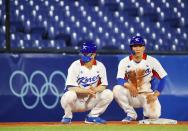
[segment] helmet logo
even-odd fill
[[[83,45],[83,49],[88,49],[86,48],[88,47]]]
[[[134,40],[138,42],[139,40],[139,38],[137,38]]]
[[[88,41],[83,43],[82,43],[81,47],[80,52],[85,54],[90,53],[95,53],[97,49],[97,48],[95,44],[96,43],[91,42],[93,41]]]

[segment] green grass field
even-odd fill
[[[99,125],[79,125],[65,125],[61,126],[60,125],[56,126],[22,126],[0,127],[0,131],[188,131],[188,126],[186,125],[151,125],[131,125],[115,126],[109,125],[111,126]]]

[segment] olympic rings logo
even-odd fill
[[[14,71],[11,76],[9,82],[10,88],[12,92],[15,96],[20,97],[23,105],[24,105],[25,108],[30,109],[31,109],[35,108],[38,104],[41,99],[41,101],[42,105],[48,109],[52,109],[53,108],[58,104],[59,100],[59,99],[63,94],[64,93],[63,90],[60,94],[55,84],[53,84],[53,78],[54,80],[55,76],[60,75],[64,81],[64,82],[66,81],[66,77],[64,73],[60,71],[54,71],[50,76],[48,81],[48,79],[46,75],[42,71],[38,70],[36,71],[34,71],[31,75],[29,80],[28,76],[22,71]],[[20,76],[24,78],[25,79],[25,83],[20,87],[19,88],[21,89],[20,92],[18,92],[12,87],[17,85],[13,85],[13,81],[15,80],[16,76]],[[55,100],[53,104],[47,104],[47,102],[45,102],[44,97],[48,93],[46,92],[51,91],[51,93],[55,96]],[[33,79],[37,76],[42,76],[43,79],[44,77],[44,84],[40,87],[42,88],[37,87],[37,85],[33,83]],[[33,104],[28,104],[24,98],[30,92],[37,97]],[[65,87],[65,85],[60,85],[63,86],[59,88]]]

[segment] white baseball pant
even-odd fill
[[[111,102],[112,102],[113,98],[113,94],[111,90],[107,89],[105,89],[105,90],[99,93],[96,93],[96,98],[92,97],[88,101],[83,99],[82,97],[82,99],[77,96],[76,92],[72,91],[68,91],[62,96],[61,101],[61,105],[64,110],[64,114],[63,118],[72,118],[73,116],[72,112],[82,112],[86,111],[91,110],[88,116],[93,117],[97,117],[103,113]]]
[[[161,114],[161,106],[158,99],[152,103],[151,104],[147,104],[146,94],[144,93],[140,94],[139,93],[137,97],[132,97],[130,94],[129,90],[120,85],[116,85],[115,87],[114,85],[113,91],[114,97],[115,99],[123,110],[124,110],[125,114],[126,112],[128,117],[129,116],[135,119],[136,121],[137,115],[137,114],[134,108],[143,108],[143,114],[145,117],[154,118],[159,118]]]

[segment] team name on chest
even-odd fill
[[[78,78],[77,82],[80,84],[84,84],[88,83],[92,84],[98,81],[100,77],[99,75],[99,71],[93,71],[87,72],[89,71],[83,71],[81,70],[79,75]]]
[[[78,83],[91,83],[95,82],[99,80],[99,75],[91,77],[86,77],[88,76],[78,78]]]

